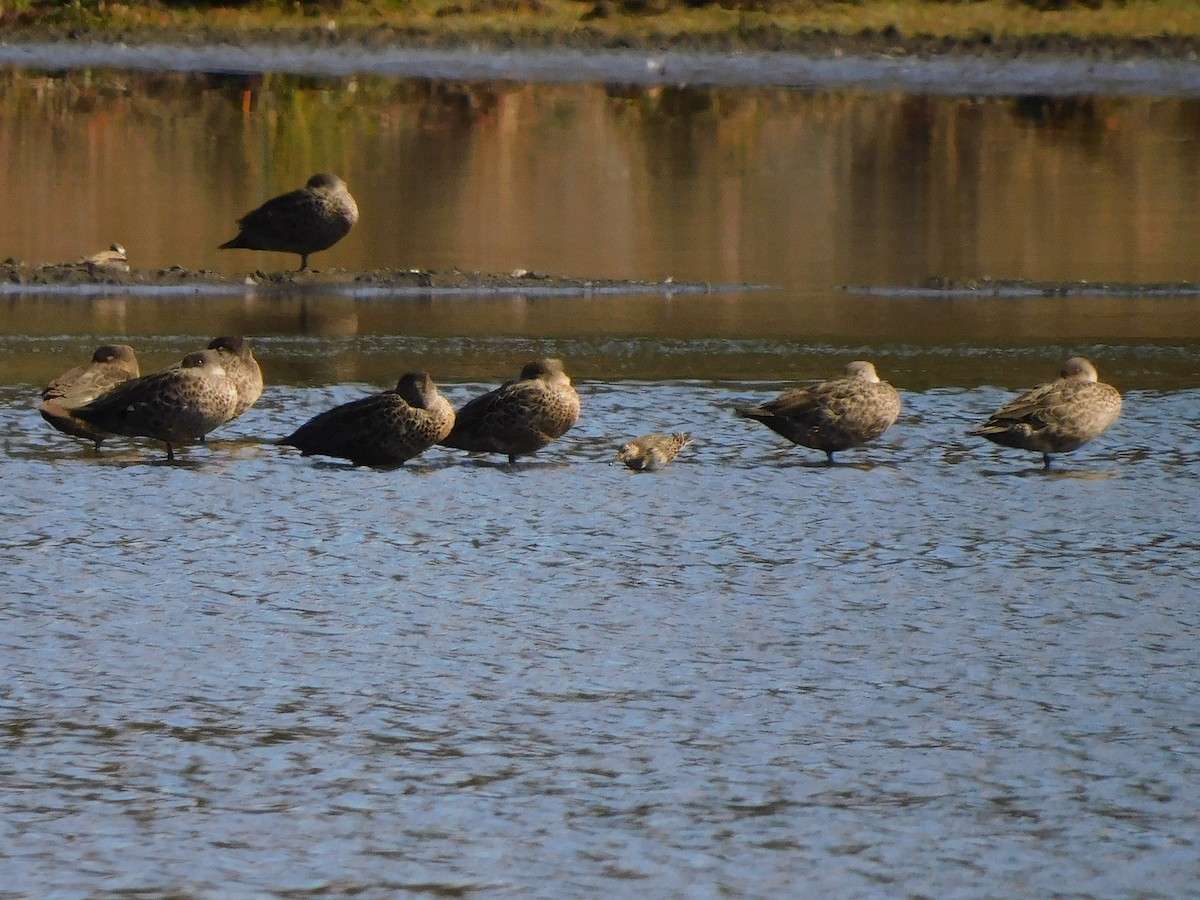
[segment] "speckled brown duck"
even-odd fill
[[[39,414],[56,429],[66,434],[93,441],[97,452],[103,440],[112,434],[94,426],[73,414],[72,409],[86,404],[119,385],[141,375],[133,347],[121,344],[100,346],[94,352],[89,364],[73,368],[50,383],[41,393],[42,401],[38,407]]]
[[[1092,363],[1083,357],[1072,357],[1064,362],[1058,379],[1035,387],[999,409],[982,425],[968,433],[981,436],[999,445],[1042,453],[1045,468],[1050,469],[1052,454],[1072,452],[1107,430],[1118,418],[1122,405],[1121,395],[1113,386],[1099,382],[1097,371]]]
[[[580,411],[579,397],[565,371],[561,360],[547,358],[525,364],[518,380],[507,382],[500,387],[470,401],[458,412],[454,428],[440,443],[445,446],[468,451],[504,453],[514,465],[518,456],[532,454],[567,432],[578,419]]]
[[[220,245],[219,249],[246,249],[295,253],[301,256],[300,272],[308,268],[308,255],[329,248],[346,235],[357,222],[359,214],[357,204],[340,177],[326,173],[312,175],[305,187],[273,198],[238,220],[239,232],[234,238]]]
[[[173,447],[188,441],[197,440],[232,417],[238,401],[237,391],[221,365],[221,355],[213,349],[188,354],[179,365],[168,370],[127,381],[83,406],[73,410],[74,415],[104,431],[120,435],[147,437],[163,441],[167,447],[167,459],[174,460]]]
[[[900,396],[891,385],[880,380],[872,363],[865,361],[853,361],[846,366],[842,377],[785,392],[775,399],[762,404],[741,406],[736,410],[739,415],[756,420],[796,444],[825,452],[830,463],[835,452],[859,446],[880,436],[897,420],[901,406]]]
[[[688,433],[682,432],[674,434],[654,433],[638,437],[620,447],[616,458],[632,470],[639,471],[657,471],[669,464],[681,450],[692,442]]]
[[[394,389],[346,403],[316,416],[279,443],[298,448],[303,455],[323,455],[347,459],[356,464],[374,466],[397,465],[420,454],[449,435],[455,421],[455,413],[450,403],[439,393],[433,380],[426,371],[406,373]]]
[[[253,353],[249,342],[243,336],[221,336],[213,339],[208,345],[208,349],[217,351],[220,355],[221,365],[237,390],[238,399],[233,418],[240,416],[248,410],[261,396],[264,385],[261,368]]]

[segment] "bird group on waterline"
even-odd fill
[[[562,437],[580,418],[580,398],[560,359],[544,358],[526,363],[517,378],[470,400],[457,413],[426,371],[404,373],[395,388],[345,403],[317,415],[276,443],[298,449],[302,455],[329,456],[368,466],[397,466],[437,445],[471,452],[503,454],[512,465]],[[246,412],[263,392],[262,372],[246,338],[223,335],[164,371],[142,376],[132,347],[107,344],[96,349],[89,363],[66,372],[43,390],[38,411],[58,431],[91,441],[97,450],[110,435],[153,438],[165,443],[169,460],[180,445],[201,440],[211,431]],[[789,390],[771,400],[735,407],[738,416],[758,421],[795,444],[823,452],[831,464],[835,454],[876,440],[896,422],[902,405],[898,391],[879,377],[873,363],[859,360],[848,364],[840,377]],[[1094,365],[1080,356],[1066,360],[1057,379],[1037,386],[1002,407],[971,432],[1003,446],[1038,452],[1049,469],[1053,455],[1072,452],[1106,431],[1120,414],[1122,398],[1116,388],[1100,382]],[[690,433],[646,433],[620,445],[614,458],[635,471],[660,471],[693,442]]]

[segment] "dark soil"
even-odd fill
[[[196,293],[228,292],[240,290],[283,291],[312,290],[327,293],[361,294],[412,293],[514,293],[552,295],[580,295],[592,293],[702,293],[759,287],[751,285],[713,285],[705,283],[655,282],[577,278],[520,270],[507,274],[453,271],[380,269],[358,272],[339,269],[250,273],[230,276],[204,269],[192,270],[179,266],[155,270],[122,271],[92,267],[84,263],[30,265],[11,258],[0,263],[0,293],[17,293],[30,290],[43,292],[115,293],[127,290],[140,293],[189,289]]]

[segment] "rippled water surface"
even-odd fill
[[[172,467],[153,451],[115,442],[99,459],[48,431],[15,391],[6,391],[3,524],[4,816],[10,890],[377,891],[403,888],[547,896],[578,892],[680,894],[1013,894],[1184,895],[1195,884],[1200,707],[1196,657],[1198,391],[1132,392],[1113,431],[1046,473],[1036,457],[966,442],[963,430],[1007,395],[995,389],[906,392],[904,417],[882,442],[831,467],[728,412],[736,399],[769,393],[761,384],[581,383],[585,416],[568,437],[515,468],[438,449],[394,472],[306,460],[261,440],[369,387],[273,388],[249,415]],[[652,426],[695,430],[698,443],[658,476],[608,465],[616,439]],[[456,404],[483,385],[447,387]]]
[[[1200,676],[1196,572],[1200,564],[1200,320],[1193,297],[916,298],[857,294],[837,286],[918,283],[929,275],[1146,281],[1193,280],[1200,144],[1194,99],[1018,97],[978,99],[732,88],[717,90],[203,76],[8,72],[0,92],[0,142],[14,163],[1,174],[0,254],[53,262],[124,239],[137,266],[285,267],[294,260],[213,250],[246,201],[330,167],[359,189],[364,221],[320,265],[533,268],[582,276],[766,283],[775,290],[623,297],[234,295],[230,297],[6,294],[0,302],[0,893],[30,896],[280,896],[425,893],[458,896],[1031,896],[1186,897],[1200,879]],[[584,415],[567,436],[516,467],[439,448],[391,472],[304,458],[272,442],[317,413],[427,367],[456,406],[546,353],[563,357],[581,392]],[[41,387],[106,341],[131,342],[151,372],[224,332],[250,335],[268,381],[259,405],[168,465],[151,443],[115,438],[99,453],[48,428],[32,408]],[[829,465],[731,410],[867,357],[903,392],[904,413],[884,438]],[[1048,379],[1068,354],[1085,353],[1126,398],[1113,429],[1045,472],[1038,457],[971,439],[965,432],[1020,388]],[[609,465],[618,444],[640,432],[687,429],[696,443],[660,474]],[[112,190],[116,174],[143,179],[133,190]]]

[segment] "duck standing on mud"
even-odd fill
[[[999,409],[982,425],[967,433],[981,436],[999,445],[1042,453],[1045,468],[1050,469],[1052,454],[1071,452],[1103,433],[1118,418],[1122,405],[1121,395],[1113,386],[1099,382],[1097,369],[1084,357],[1072,357],[1063,364],[1059,378],[1035,387]]]
[[[580,412],[579,397],[560,359],[546,358],[525,364],[518,380],[507,382],[498,388],[471,400],[458,412],[453,430],[440,442],[443,446],[469,451],[508,454],[510,464],[515,464],[517,456],[532,454],[567,432],[577,422]]]
[[[234,238],[220,245],[219,249],[245,249],[297,253],[301,258],[300,272],[308,269],[308,255],[329,248],[347,234],[359,219],[358,206],[340,177],[326,173],[311,176],[304,188],[292,191],[271,199],[238,220],[240,231]]]
[[[880,380],[872,362],[854,361],[846,365],[843,376],[806,387],[788,391],[765,403],[741,406],[736,409],[738,415],[756,420],[796,444],[825,452],[831,464],[835,452],[859,446],[882,435],[898,418],[902,402],[897,392],[889,383]]]

